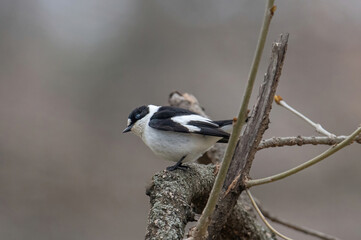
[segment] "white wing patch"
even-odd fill
[[[191,132],[198,132],[202,130],[199,127],[192,125],[189,124],[189,122],[194,121],[203,122],[214,125],[216,127],[218,127],[218,125],[214,123],[209,119],[198,115],[186,115],[182,116],[178,116],[170,118],[173,120],[173,121],[178,123],[185,127]]]

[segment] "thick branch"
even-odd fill
[[[212,187],[215,177],[214,170],[214,166],[206,165],[200,165],[192,164],[190,168],[185,171],[176,171],[172,172],[164,171],[158,173],[154,175],[152,183],[147,192],[150,197],[151,208],[148,217],[148,221],[146,239],[181,239],[183,238],[185,226],[189,220],[193,220],[194,217],[192,209],[190,205],[193,199],[197,199],[197,202],[205,202]]]
[[[222,192],[217,204],[218,205],[212,217],[211,223],[208,229],[209,237],[211,239],[215,239],[221,230],[230,214],[230,210],[234,207],[240,194],[244,188],[244,183],[247,178],[259,143],[265,130],[267,129],[269,121],[269,114],[282,68],[287,46],[288,38],[288,34],[282,35],[277,42],[273,44],[271,60],[264,82],[261,87],[257,102],[249,120],[246,128],[237,146],[237,148],[232,160]]]
[[[172,172],[164,171],[158,173],[154,176],[151,184],[146,193],[150,196],[151,209],[149,214],[146,239],[183,239],[184,231],[187,222],[194,221],[194,213],[200,213],[204,207],[215,178],[216,170],[215,165],[202,165],[194,164],[189,164],[190,168],[185,171],[176,171]],[[235,239],[255,239],[264,240],[275,239],[271,233],[259,224],[255,215],[245,197],[241,198],[239,204],[231,211],[231,215],[220,235],[220,239],[228,240]]]

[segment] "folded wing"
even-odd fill
[[[170,131],[186,133],[192,133],[210,136],[223,137],[222,142],[226,142],[229,138],[229,134],[220,128],[232,123],[232,120],[221,121],[215,122],[207,118],[201,116],[193,112],[189,111],[185,109],[170,107],[161,107],[158,112],[153,115],[149,122],[149,126],[156,129],[166,131]]]

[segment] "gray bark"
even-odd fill
[[[214,166],[208,165],[201,165],[192,163],[194,164],[189,164],[190,168],[185,171],[180,171],[180,170],[171,172],[165,171],[160,172],[154,175],[151,186],[147,190],[147,194],[150,198],[151,208],[148,217],[148,224],[147,228],[146,239],[182,239],[184,235],[184,230],[187,222],[194,220],[194,214],[191,204],[204,205],[207,199],[215,178],[214,170]]]
[[[226,222],[230,214],[230,210],[234,208],[238,198],[245,188],[245,181],[249,178],[249,174],[255,154],[262,137],[269,124],[269,115],[275,93],[281,73],[288,42],[288,34],[279,36],[281,37],[277,42],[273,43],[271,60],[266,74],[264,78],[264,82],[261,87],[257,101],[248,122],[244,132],[241,137],[238,143],[231,163],[227,175],[221,194],[208,229],[208,239],[216,239]]]
[[[269,139],[263,140],[261,142],[258,147],[258,151],[267,148],[279,147],[288,146],[293,146],[297,145],[300,146],[308,144],[315,145],[333,145],[337,144],[341,142],[347,138],[347,136],[338,136],[334,138],[327,137],[323,136],[313,136],[309,137],[303,136],[299,136],[295,137],[274,137]],[[361,135],[359,135],[354,141],[360,144],[361,144]]]
[[[146,235],[145,239],[182,239],[185,232],[185,227],[188,222],[195,221],[196,214],[200,214],[205,205],[214,182],[217,171],[217,167],[213,165],[204,165],[193,163],[189,163],[190,168],[185,171],[175,171],[171,172],[165,171],[160,172],[154,175],[151,185],[147,189],[146,193],[150,198],[151,208],[148,217],[148,222]],[[230,240],[233,239],[249,239],[262,240],[275,239],[269,231],[259,224],[253,209],[246,196],[241,196],[238,203],[231,212],[226,224],[220,233],[218,239]]]

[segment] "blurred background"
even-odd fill
[[[16,240],[27,239],[47,240],[52,239],[144,239],[149,202],[144,190],[153,175],[171,164],[158,158],[134,135],[122,133],[130,110],[144,104],[166,105],[169,92],[176,90],[194,94],[213,119],[231,118],[237,114],[262,21],[265,1],[243,0],[206,1],[128,0],[1,0],[0,6],[0,239]],[[288,103],[337,135],[348,135],[360,124],[361,114],[360,100],[361,80],[361,2],[357,0],[342,1],[332,0],[276,0],[277,10],[271,26],[252,101],[252,105],[267,66],[272,41],[281,33],[290,32],[289,46],[278,91]],[[272,213],[293,223],[310,227],[344,239],[357,239],[361,236],[360,145],[354,144],[315,166],[280,182],[254,188],[253,193]],[[252,171],[253,178],[267,176],[300,164],[325,150],[325,145],[263,150],[256,155]],[[317,135],[312,128],[280,107],[274,105],[271,117],[271,123],[265,137],[280,136]],[[281,232],[297,239],[314,239],[282,227],[274,224]]]

